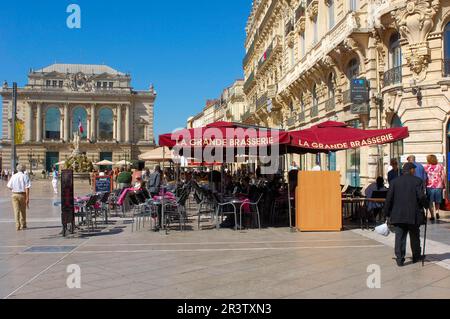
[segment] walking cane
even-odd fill
[[[424,240],[424,244],[422,258],[422,267],[426,266],[425,265],[425,261],[426,257],[425,252],[426,254],[426,242],[427,234],[428,216],[428,209],[426,210],[425,219],[425,223]]]

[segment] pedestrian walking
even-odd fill
[[[53,186],[54,194],[57,195],[58,193],[58,186],[59,176],[58,171],[55,166],[54,168],[53,166],[52,179],[52,188]]]
[[[393,160],[392,158],[390,164],[392,168],[388,173],[388,183],[390,184],[397,178],[402,175],[402,172],[399,166],[398,160],[394,158]]]
[[[428,205],[426,196],[424,192],[424,188],[423,181],[419,178],[415,176],[416,172],[416,166],[412,163],[407,162],[403,168],[403,175],[395,179],[390,186],[387,197],[385,207],[385,215],[388,219],[388,223],[395,227],[395,250],[397,265],[400,267],[404,266],[406,253],[407,236],[409,232],[410,237],[411,247],[413,255],[413,263],[417,263],[422,259],[420,237],[420,226],[426,222],[424,211]]]
[[[424,182],[424,188],[427,182],[427,175],[425,171],[424,166],[420,163],[416,162],[416,156],[412,155],[407,158],[408,162],[414,164],[414,166],[416,166],[415,172],[415,176],[419,178]]]
[[[17,232],[18,231],[27,229],[26,212],[29,207],[30,197],[31,182],[29,176],[25,174],[26,170],[26,165],[21,165],[18,172],[12,176],[7,185],[7,186],[12,192],[12,202],[15,218]]]
[[[440,206],[443,200],[443,194],[445,187],[445,170],[443,165],[439,163],[437,157],[434,155],[428,155],[427,160],[428,164],[424,166],[425,171],[427,175],[427,195],[430,205],[431,221],[435,221],[435,216],[439,221],[440,217]]]

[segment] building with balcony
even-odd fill
[[[244,91],[244,81],[241,79],[234,81],[233,85],[223,90],[220,99],[212,100],[208,100],[205,107],[201,112],[194,116],[189,118],[187,122],[187,128],[197,128],[202,127],[217,121],[238,122],[242,121],[242,118],[244,114],[246,102]]]
[[[107,159],[115,162],[125,159],[131,160],[137,158],[139,154],[154,148],[154,118],[153,113],[156,93],[152,85],[148,91],[136,91],[131,88],[131,76],[104,65],[55,64],[39,70],[30,70],[27,86],[18,89],[17,116],[15,128],[18,161],[30,165],[34,171],[50,170],[55,163],[62,161],[69,157],[73,151],[72,144],[74,135],[82,126],[80,149],[90,160],[97,161]],[[10,167],[12,126],[12,87],[5,82],[0,92],[3,99],[3,111],[2,116],[3,126],[2,139],[0,144],[3,148],[3,167]]]
[[[309,169],[318,162],[325,168],[341,170],[342,182],[355,186],[363,186],[382,174],[386,174],[391,158],[405,159],[405,155],[416,154],[421,162],[429,154],[436,154],[445,159],[450,151],[449,129],[450,109],[450,94],[448,90],[450,75],[450,2],[435,0],[397,1],[381,0],[315,0],[301,1],[260,0],[254,2],[247,25],[245,47],[247,52],[244,61],[245,87],[248,103],[244,119],[249,123],[287,129],[303,129],[327,120],[343,121],[354,127],[371,129],[401,126],[409,126],[411,137],[396,144],[317,156],[313,155],[294,157],[304,169]],[[352,79],[367,79],[370,86],[370,100],[363,104],[352,104],[350,88]]]

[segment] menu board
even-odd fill
[[[96,176],[95,179],[95,192],[98,193],[107,193],[112,192],[113,187],[112,178],[111,176]]]
[[[71,170],[62,170],[61,177],[61,212],[62,224],[65,230],[68,224],[74,225],[75,217],[74,192],[73,171]]]

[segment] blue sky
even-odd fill
[[[0,13],[0,81],[6,80],[11,84],[14,80],[22,87],[27,81],[27,74],[30,68],[38,69],[56,62],[65,63],[105,64],[124,72],[131,72],[133,79],[132,85],[136,90],[147,89],[153,82],[158,94],[155,111],[155,134],[170,132],[176,128],[185,126],[188,117],[200,111],[207,99],[218,97],[224,88],[232,84],[235,79],[243,77],[242,60],[244,55],[245,25],[251,6],[251,0],[202,0],[188,1],[174,0],[170,1],[150,0],[140,1],[74,0],[70,1],[56,0],[30,1],[4,1]],[[78,4],[81,8],[82,27],[78,31],[66,27],[66,7],[72,3]]]

